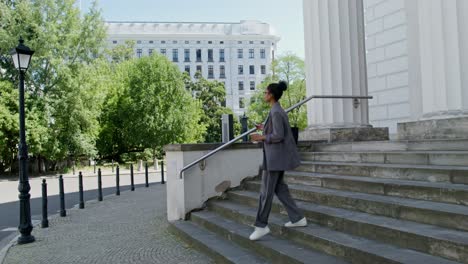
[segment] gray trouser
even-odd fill
[[[294,223],[300,220],[304,217],[302,213],[296,205],[289,192],[288,186],[284,181],[284,171],[268,171],[264,170],[262,175],[261,196],[260,194],[259,205],[255,225],[257,227],[263,227],[267,226],[268,222],[268,218],[272,207],[273,196],[275,193],[285,208],[292,223]]]

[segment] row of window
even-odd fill
[[[246,105],[245,104],[245,98],[241,97],[239,99],[239,107],[240,109],[244,109]],[[251,104],[255,103],[255,99],[256,98],[252,97],[250,99],[250,104]]]
[[[243,81],[239,81],[238,84],[238,89],[239,91],[243,91],[244,89],[244,83]],[[255,90],[256,86],[255,81],[250,81],[250,89],[251,91]]]
[[[137,40],[136,43],[139,44],[145,44],[143,43],[153,44],[157,43],[157,41],[151,40],[147,41]],[[187,40],[183,42],[186,44],[194,43],[198,44],[202,44],[202,42],[200,41],[189,41]],[[165,44],[170,43],[172,42],[168,41],[163,40],[158,42],[161,44]],[[173,39],[172,44],[178,44],[180,41],[174,40]],[[118,42],[117,40],[113,40],[112,43],[114,44],[118,44]],[[224,44],[224,41],[219,41],[218,43],[222,45]],[[215,41],[209,41],[206,43],[211,44],[215,43],[213,42]],[[253,41],[249,41],[249,44],[255,44],[255,42]],[[263,45],[264,43],[265,45],[265,41],[260,41],[259,43]],[[239,44],[243,44],[243,41],[238,41],[237,43]],[[182,41],[180,42],[181,43],[182,43]]]
[[[172,49],[172,62],[179,62],[179,49]],[[190,62],[191,49],[184,49],[184,62]],[[208,62],[214,62],[214,49],[208,49],[207,52]],[[196,62],[202,62],[202,49],[196,49]],[[219,62],[225,62],[225,49],[219,49]],[[237,49],[237,59],[244,59],[244,49]],[[249,49],[249,59],[255,59],[255,49]],[[260,59],[266,59],[266,49],[260,49]],[[143,54],[143,49],[137,49],[137,58],[141,58]],[[163,48],[159,50],[162,55],[167,55],[167,50]],[[148,55],[152,55],[155,49],[148,49]]]
[[[214,79],[214,66],[209,64],[208,69],[208,78],[210,79]],[[219,71],[221,79],[226,78],[225,71],[225,67],[224,65],[220,65]],[[244,66],[242,65],[238,65],[238,74],[243,76],[244,72]],[[252,75],[256,74],[255,73],[255,65],[249,65],[249,73]],[[260,71],[262,75],[266,75],[266,68],[265,64],[260,66]],[[190,76],[191,72],[190,68],[191,69],[190,65],[185,65],[184,69]],[[202,74],[202,65],[197,65],[196,67],[196,71],[198,71]]]

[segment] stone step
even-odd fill
[[[404,164],[427,165],[456,166],[468,166],[468,151],[373,151],[365,152],[357,151],[355,152],[304,152],[300,153],[303,160],[307,161],[344,162],[370,163],[391,164]]]
[[[309,221],[325,226],[338,231],[394,245],[399,247],[411,249],[433,255],[457,261],[468,262],[468,232],[459,231],[431,225],[424,224],[403,220],[388,217],[380,216],[338,208],[300,201],[296,201],[299,208],[301,208]],[[229,191],[228,196],[230,201],[254,207],[258,206],[258,201],[259,193],[248,191]],[[280,202],[275,198],[273,203],[272,212],[286,214],[286,213]]]
[[[328,143],[306,142],[298,142],[298,148],[302,151],[306,151],[327,152],[331,151],[335,152],[366,151],[468,151],[468,139],[448,140],[426,140],[404,141],[376,141],[354,142]]]
[[[459,263],[411,250],[396,247],[391,245],[336,231],[316,224],[310,223],[307,227],[297,228],[286,228],[282,225],[288,221],[287,217],[272,213],[269,218],[269,226],[275,236],[282,237],[293,241],[299,243],[305,247],[322,251],[328,254],[334,255],[354,263],[364,264],[369,263],[412,263],[436,264],[449,263]],[[221,202],[210,202],[209,208],[221,215],[242,224],[248,224],[254,222],[256,217],[256,208],[230,202],[225,201]]]
[[[404,198],[361,193],[329,189],[314,186],[294,185],[290,184],[289,189],[293,197],[297,199],[328,206],[341,208],[400,219],[412,221],[460,230],[468,231],[468,206],[457,205]],[[251,181],[244,183],[247,190],[255,191],[259,192],[261,184],[257,181]]]
[[[383,195],[401,197],[431,201],[457,204],[462,205],[468,205],[468,185],[461,184],[441,183],[436,183],[417,181],[410,181],[395,179],[390,179],[342,175],[317,173],[294,171],[288,171],[285,178],[288,183],[309,185],[333,189],[360,192]]]
[[[335,174],[357,176],[362,176],[380,178],[384,178],[399,179],[415,181],[442,182],[460,184],[468,184],[468,167],[464,166],[447,166],[425,165],[395,164],[360,163],[346,162],[328,162],[306,161],[302,161],[300,166],[296,169],[297,171],[323,173],[328,174]]]
[[[311,262],[328,264],[329,263],[350,263],[341,259],[318,251],[305,248],[301,245],[286,239],[281,238],[268,235],[257,241],[250,241],[248,237],[253,230],[253,227],[235,222],[211,211],[202,211],[191,213],[191,217],[192,221],[217,234],[230,241],[232,241],[241,246],[257,253],[268,259],[272,263],[311,263]]]
[[[218,235],[201,227],[190,221],[180,221],[170,222],[170,230],[196,249],[208,255],[217,263],[235,263],[242,264],[246,263],[265,264],[270,262],[254,253],[239,246],[233,242],[225,239]]]

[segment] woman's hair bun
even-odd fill
[[[278,84],[278,88],[282,91],[286,91],[288,87],[287,83],[284,81],[280,81]]]

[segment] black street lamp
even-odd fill
[[[19,152],[18,156],[20,164],[19,177],[19,184],[18,188],[19,192],[20,208],[20,224],[18,228],[21,234],[21,235],[18,239],[18,244],[24,244],[34,242],[35,238],[31,234],[33,228],[31,220],[30,199],[30,186],[28,176],[28,152],[26,143],[25,126],[24,94],[24,75],[28,68],[34,51],[23,44],[24,40],[20,38],[18,46],[11,51],[11,54],[15,67],[19,72],[20,81],[19,86],[19,110],[20,132]]]

